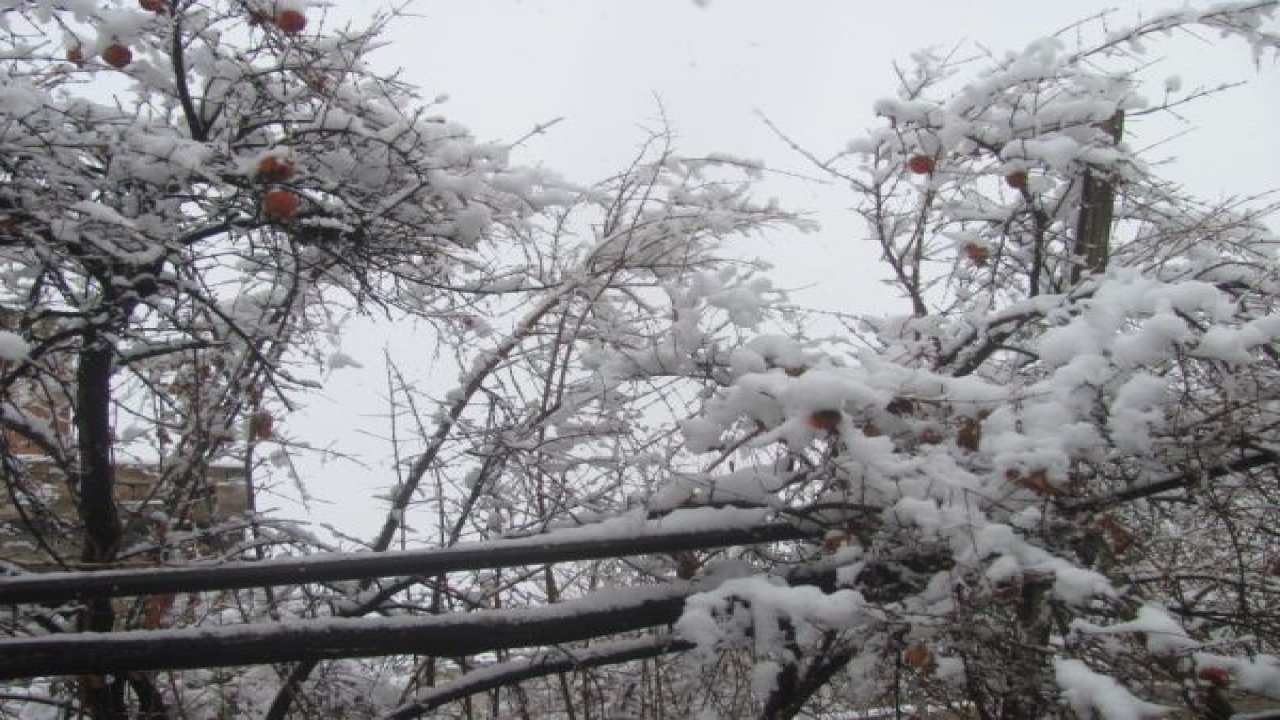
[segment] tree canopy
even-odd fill
[[[286,717],[804,717],[929,710],[982,718],[1143,718],[1183,711],[1218,720],[1280,695],[1280,547],[1272,519],[1279,504],[1280,270],[1270,194],[1210,204],[1163,179],[1133,138],[1146,117],[1209,101],[1220,88],[1149,87],[1146,49],[1171,33],[1210,31],[1270,62],[1280,47],[1275,0],[1225,3],[1158,14],[1121,29],[1096,19],[1014,51],[919,52],[898,70],[898,93],[875,104],[868,130],[830,158],[796,147],[798,159],[845,187],[903,308],[819,318],[791,304],[758,263],[734,254],[734,239],[813,224],[754,191],[764,166],[732,155],[681,156],[669,128],[654,130],[627,168],[592,186],[510,163],[511,145],[484,144],[367,58],[395,13],[341,28],[304,3],[245,0],[16,2],[0,9],[0,368],[5,560],[0,586],[0,707],[21,717],[165,718]],[[355,313],[415,328],[458,368],[453,390],[433,398],[388,367],[399,476],[389,479],[382,530],[352,551],[256,509],[255,499],[292,461],[278,427],[326,368],[345,363],[334,342]]]

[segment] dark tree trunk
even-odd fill
[[[115,478],[112,457],[110,410],[111,402],[112,347],[97,331],[88,331],[78,359],[74,416],[78,448],[76,488],[78,493],[78,510],[85,534],[81,560],[88,565],[104,564],[113,561],[120,546],[122,530],[114,495]],[[94,720],[122,720],[127,717],[125,698],[126,684],[123,677],[108,678],[91,674],[81,679],[82,694]],[[81,630],[99,633],[112,632],[115,622],[115,613],[110,598],[93,598],[86,603],[81,620]]]
[[[1095,273],[1102,273],[1106,268],[1110,252],[1111,227],[1114,219],[1115,185],[1114,179],[1087,167],[1083,174],[1073,263],[1071,270],[1071,283],[1077,283],[1085,270]],[[1103,129],[1111,135],[1113,143],[1119,143],[1123,133],[1124,111],[1118,111],[1110,120],[1103,124]]]

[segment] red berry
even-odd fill
[[[1211,684],[1217,687],[1227,687],[1230,683],[1230,674],[1226,669],[1214,666],[1208,666],[1199,669],[1197,673],[1198,678]]]
[[[159,14],[167,13],[168,7],[166,0],[139,0],[139,4],[142,9]]]
[[[307,20],[303,13],[296,10],[288,9],[278,13],[274,19],[275,25],[283,32],[287,34],[297,34],[306,28]]]
[[[833,432],[838,429],[842,418],[842,414],[839,410],[833,409],[825,409],[816,411],[810,414],[807,421],[812,428],[828,432]]]
[[[122,69],[130,64],[132,60],[132,52],[128,47],[118,43],[111,45],[104,49],[101,55],[104,62],[118,69]]]
[[[923,155],[914,155],[909,158],[907,162],[907,169],[914,174],[929,174],[933,172],[935,168],[935,162],[932,157]]]
[[[983,266],[988,262],[990,255],[990,250],[984,246],[972,243],[969,243],[964,246],[963,251],[967,259],[974,265]]]
[[[293,176],[294,170],[294,164],[287,159],[274,155],[267,155],[260,159],[257,168],[257,176],[266,182],[275,183],[283,182]]]
[[[903,654],[903,661],[909,666],[917,670],[926,674],[931,674],[936,667],[936,659],[929,647],[922,643],[917,643],[908,648]]]
[[[956,435],[956,445],[972,452],[977,452],[980,446],[982,436],[981,419],[972,417],[965,417],[960,420]]]
[[[848,543],[850,538],[841,531],[834,530],[829,532],[824,536],[823,543],[824,550],[831,552],[835,552]]]
[[[82,66],[84,64],[85,58],[82,46],[76,45],[69,48],[66,53],[67,60],[78,66]]]
[[[291,191],[283,189],[274,189],[266,193],[262,199],[262,211],[269,218],[281,221],[288,221],[295,217],[300,206],[300,198]]]
[[[1027,187],[1028,174],[1024,171],[1016,171],[1006,175],[1005,180],[1006,184],[1013,189],[1021,190]]]

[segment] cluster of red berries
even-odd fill
[[[936,170],[936,160],[932,156],[920,154],[910,155],[906,162],[906,169],[913,174],[922,175],[930,175]],[[990,257],[990,249],[983,245],[968,243],[962,249],[965,256],[972,264],[980,266],[986,265]],[[1014,190],[1025,191],[1028,185],[1028,172],[1021,170],[1008,173],[1004,177],[1005,183]]]
[[[932,156],[916,154],[909,157],[906,163],[906,167],[912,174],[925,175],[932,174],[936,168],[936,161]],[[1008,186],[1014,189],[1021,190],[1027,187],[1028,176],[1027,172],[1019,170],[1005,175],[1005,181]]]
[[[261,18],[277,27],[283,33],[291,35],[301,33],[307,25],[307,18],[303,12],[292,9],[285,9],[276,13],[274,17]],[[126,45],[116,42],[105,47],[100,54],[101,59],[108,65],[117,69],[123,69],[132,63],[133,57],[132,50]],[[171,9],[168,0],[139,0],[139,4],[142,9],[158,14],[167,14]],[[78,66],[83,65],[86,59],[83,48],[79,45],[74,45],[67,50],[66,59]]]
[[[290,190],[282,188],[274,188],[264,193],[261,199],[261,209],[264,216],[278,222],[287,222],[295,217],[301,205],[301,200],[297,194]],[[256,170],[257,179],[269,183],[279,183],[288,180],[296,172],[293,163],[286,158],[275,155],[266,155],[259,160]]]

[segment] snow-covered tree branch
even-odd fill
[[[13,683],[0,708],[68,706],[92,718],[516,716],[791,717],[916,710],[985,718],[1142,718],[1183,709],[1219,720],[1259,698],[1280,699],[1277,409],[1280,405],[1280,245],[1267,196],[1206,203],[1164,179],[1139,142],[1144,121],[1220,91],[1150,82],[1146,53],[1168,33],[1211,31],[1269,61],[1280,47],[1275,0],[1224,3],[1150,16],[1125,29],[1099,17],[1013,52],[919,52],[897,69],[898,93],[874,105],[870,129],[833,156],[800,155],[847,188],[902,312],[859,315],[843,345],[797,319],[761,264],[737,254],[734,239],[813,225],[755,192],[762,165],[733,155],[681,156],[671,127],[652,129],[630,165],[598,184],[579,184],[508,162],[509,146],[483,143],[367,59],[394,12],[362,28],[334,26],[316,4],[249,0],[168,0],[161,2],[25,2],[0,11],[0,458],[9,505],[0,522],[15,551],[0,579],[0,675]],[[308,483],[291,471],[290,414],[345,357],[339,344],[344,321],[361,313],[418,333],[451,378],[441,393],[415,385],[410,367],[387,370],[397,476],[386,478],[379,531],[347,551],[256,508],[271,482]]]

